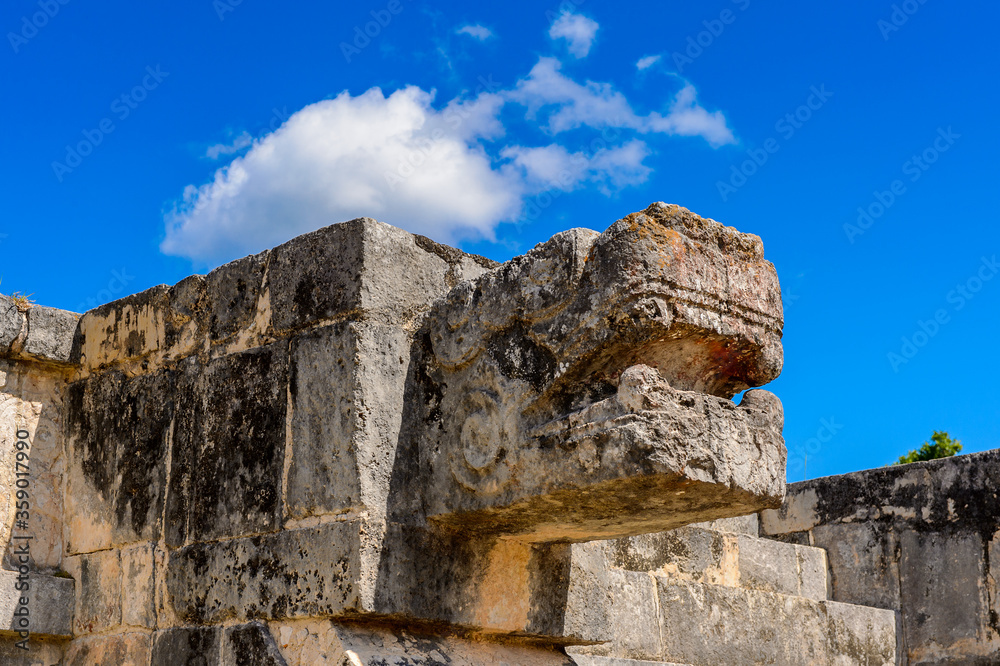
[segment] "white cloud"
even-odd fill
[[[589,156],[583,152],[570,153],[565,147],[556,144],[540,147],[513,146],[502,150],[502,156],[511,160],[513,165],[522,171],[528,195],[554,189],[570,191],[587,182],[597,183],[602,192],[609,194],[626,186],[640,184],[647,179],[651,169],[642,163],[650,152],[644,142],[634,139],[621,146],[603,149]]]
[[[215,160],[224,155],[232,155],[251,145],[253,140],[249,133],[243,132],[229,144],[215,144],[207,149],[205,155],[210,159]]]
[[[166,237],[161,246],[163,252],[211,263],[263,249],[310,230],[360,216],[372,217],[449,242],[464,236],[492,237],[495,224],[518,214],[521,195],[508,174],[492,168],[490,159],[475,140],[500,130],[495,118],[501,101],[487,94],[470,104],[453,103],[439,111],[431,107],[432,95],[412,86],[385,97],[377,87],[355,98],[346,93],[298,111],[277,131],[256,142],[249,152],[216,172],[214,180],[200,187],[188,186],[178,207],[166,216]]]
[[[598,129],[611,128],[631,129],[643,133],[651,132],[687,136],[701,136],[715,147],[736,141],[728,125],[721,111],[709,112],[697,103],[697,91],[692,84],[686,84],[673,100],[666,115],[656,112],[643,116],[637,115],[624,95],[608,84],[590,81],[580,84],[561,73],[561,63],[553,58],[541,58],[526,77],[519,81],[507,97],[526,106],[530,118],[538,118],[540,114],[548,114],[544,127],[554,135],[585,126]]]
[[[599,24],[595,21],[582,15],[564,12],[553,23],[549,31],[549,35],[553,40],[562,39],[567,40],[569,52],[576,58],[583,58],[587,56],[593,43]]]
[[[636,63],[636,68],[641,71],[647,69],[661,60],[662,56],[660,55],[651,55],[640,58]]]
[[[709,112],[697,103],[697,92],[693,85],[687,84],[675,97],[666,116],[651,114],[648,124],[650,130],[685,136],[702,136],[714,147],[736,142],[735,138],[727,123],[724,115],[721,111]]]
[[[574,81],[561,72],[559,61],[544,57],[513,88],[497,90],[435,106],[432,93],[410,86],[386,96],[378,87],[354,97],[347,92],[299,110],[274,132],[257,139],[241,135],[232,144],[213,146],[209,154],[215,157],[249,148],[217,171],[210,183],[186,186],[181,200],[165,216],[166,233],[160,250],[211,265],[278,244],[296,235],[359,216],[368,216],[451,244],[465,238],[493,238],[498,223],[519,219],[529,196],[548,190],[569,191],[589,186],[607,194],[647,181],[652,169],[644,163],[652,150],[639,136],[655,134],[701,136],[714,146],[735,141],[723,114],[700,107],[694,86],[686,85],[667,105],[664,113],[637,114],[623,94],[607,83]],[[552,138],[535,147],[508,140],[499,114],[509,107],[519,110],[553,136],[581,127],[602,130],[603,149],[588,153],[568,148]]]
[[[455,32],[458,34],[465,34],[480,41],[484,41],[494,36],[493,32],[484,26],[477,24],[464,25]]]

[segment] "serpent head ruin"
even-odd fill
[[[0,296],[0,538],[5,552],[0,578],[0,661],[5,664],[281,665],[474,664],[893,664],[937,654],[990,654],[989,613],[978,607],[967,614],[979,640],[947,640],[908,619],[937,616],[907,600],[906,563],[848,557],[834,535],[857,528],[842,493],[797,485],[786,500],[782,404],[764,386],[781,373],[783,320],[780,285],[760,239],[669,204],[655,203],[598,231],[568,230],[501,265],[367,218],[336,224],[170,286],[158,286],[79,315],[38,305],[24,311]],[[990,517],[977,521],[978,558],[990,553]],[[889,554],[899,529],[865,523]],[[896,596],[868,595],[894,570]],[[986,607],[995,602],[995,587],[985,586]]]

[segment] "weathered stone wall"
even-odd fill
[[[32,626],[34,650],[28,659],[0,638],[2,663],[91,664],[543,664],[736,663],[749,653],[757,663],[891,664],[894,659],[893,614],[828,601],[822,550],[759,540],[756,523],[724,520],[779,505],[785,489],[781,402],[767,391],[748,391],[738,406],[732,394],[774,379],[781,367],[781,289],[759,239],[662,203],[617,221],[605,233],[568,231],[501,266],[368,219],[335,225],[171,286],[156,287],[77,316],[41,308],[1,320],[10,410],[1,425],[16,436],[24,422],[37,470],[36,572],[38,590],[57,589],[49,620]],[[8,464],[3,470],[3,500],[17,492]],[[723,521],[668,534],[661,531],[715,518]],[[13,544],[14,506],[0,535]],[[5,440],[2,456],[16,456],[17,443]]]
[[[899,611],[900,655],[904,664],[1000,664],[1000,486],[1000,449],[935,461],[883,468],[792,484],[782,509],[762,512],[762,533],[785,541],[822,547],[828,552],[834,600]]]

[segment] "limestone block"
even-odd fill
[[[799,580],[799,595],[809,599],[820,601],[829,598],[829,585],[827,551],[821,548],[795,545],[798,562]]]
[[[143,357],[166,349],[169,320],[169,289],[164,284],[133,295],[129,296],[95,308],[82,315],[79,322],[81,358],[81,364],[85,369],[94,370],[104,366]]]
[[[65,562],[67,570],[76,582],[76,601],[73,622],[74,635],[97,633],[122,625],[122,573],[119,550],[107,550],[88,554],[68,557]]]
[[[830,602],[821,602],[756,590],[689,583],[659,577],[658,586],[662,638],[664,647],[661,659],[685,663],[708,664],[767,663],[777,666],[811,664],[870,665],[891,666],[895,664],[895,617],[893,612]]]
[[[289,515],[293,518],[342,512],[351,509],[368,511],[373,515],[385,515],[388,498],[390,477],[398,444],[404,391],[409,358],[409,340],[406,332],[398,328],[370,322],[357,322],[325,327],[300,335],[293,340],[290,397],[292,405],[291,450],[286,496]]]
[[[738,549],[740,586],[748,588],[798,596],[801,592],[801,584],[799,566],[799,547],[771,540],[742,536],[737,539]]]
[[[153,634],[150,666],[219,666],[221,662],[221,649],[220,636],[222,629],[215,627],[176,627]]]
[[[582,554],[585,550],[597,548],[603,551],[607,566],[641,572],[654,572],[681,580],[727,585],[736,585],[740,583],[739,551],[735,537],[710,530],[689,526],[684,528],[589,544],[574,544],[574,553]]]
[[[44,306],[34,305],[27,312],[27,336],[23,346],[22,354],[36,359],[64,364],[73,362],[72,354],[78,324],[79,314]]]
[[[883,526],[870,523],[834,523],[816,526],[813,530],[814,544],[826,550],[832,574],[830,583],[834,600],[886,609],[900,609],[900,591],[899,566],[897,561],[898,537],[894,531]]]
[[[247,624],[229,627],[224,630],[222,663],[227,664],[253,666],[286,666],[286,662],[283,658],[279,649],[267,627],[260,622],[252,622]]]
[[[174,425],[170,485],[167,502],[167,544],[173,546],[193,541],[274,531],[280,526],[282,477],[284,460],[288,380],[287,342],[278,343],[211,360],[203,367],[193,358],[183,363],[178,380],[176,419]]]
[[[5,636],[0,635],[0,662],[6,666],[65,666],[64,658],[67,642],[54,640],[32,638],[27,651],[17,647],[16,643],[21,639],[17,637]]]
[[[26,582],[15,571],[0,571],[0,632],[7,631],[15,632],[24,628],[19,625],[20,616],[14,615],[24,600],[28,600],[29,622],[28,629],[32,635],[60,637],[69,637],[72,633],[72,616],[74,605],[74,581],[70,579],[32,573],[28,575],[28,590],[17,590],[16,585]]]
[[[756,537],[760,536],[759,521],[759,515],[755,513],[746,515],[719,519],[703,523],[693,523],[690,527],[694,527],[727,533],[740,534]]]
[[[14,342],[22,335],[25,323],[25,317],[10,297],[4,295],[0,295],[0,353],[6,354],[11,348]]]
[[[907,531],[900,534],[900,555],[899,568],[902,606],[905,610],[902,619],[905,640],[911,661],[918,663],[938,656],[942,648],[972,644],[991,633],[985,576],[984,549],[982,538],[976,534],[953,535],[939,534],[923,534]]]
[[[77,638],[70,642],[66,654],[65,666],[92,666],[96,665],[131,666],[146,666],[150,661],[151,634],[133,632]]]
[[[574,566],[566,602],[566,619],[565,634],[581,641],[603,642],[593,653],[640,659],[658,659],[662,651],[656,595],[656,581],[650,574],[631,571]]]
[[[214,342],[223,341],[233,337],[248,339],[253,333],[262,334],[268,330],[271,321],[255,322],[264,287],[264,280],[270,255],[269,251],[236,260],[213,270],[205,277],[204,308],[209,338]]]
[[[63,380],[60,375],[46,371],[34,364],[0,361],[0,495],[0,545],[7,568],[14,569],[21,563],[11,559],[12,551],[18,547],[10,538],[16,518],[24,520],[26,515],[16,511],[27,511],[27,528],[19,528],[16,533],[30,536],[29,565],[33,571],[54,572],[61,568],[63,545],[63,481],[65,470],[63,450]],[[15,480],[27,478],[28,488],[17,488]],[[18,500],[17,490],[26,490],[28,499]],[[19,430],[27,439],[18,439]]]
[[[635,365],[624,372],[615,395],[522,435],[510,407],[485,392],[468,393],[443,402],[440,413],[455,425],[434,431],[437,436],[425,445],[426,485],[423,489],[431,520],[456,529],[502,533],[533,541],[581,541],[669,529],[704,520],[750,512],[765,505],[777,505],[782,498],[785,451],[781,434],[783,418],[779,400],[767,391],[748,391],[739,407],[722,398],[673,389],[652,367]]]
[[[66,503],[68,520],[67,548],[70,553],[88,552],[124,543],[156,540],[161,533],[169,431],[174,410],[175,378],[172,371],[160,371],[139,377],[128,377],[119,371],[110,371],[69,385],[67,401],[69,467]]]
[[[287,530],[273,534],[214,542],[197,543],[171,552],[166,573],[166,586],[173,609],[181,620],[200,623],[215,623],[230,619],[268,618],[274,619],[338,614],[358,609],[359,549],[359,527],[356,523],[336,522],[309,529]]]
[[[120,551],[122,576],[122,625],[150,628],[156,628],[156,610],[154,568],[154,543],[143,543],[124,548]]]
[[[473,257],[368,218],[360,218],[303,235],[274,249],[268,275],[274,329],[278,333],[343,316],[355,317],[357,312],[380,313],[392,319],[412,317],[416,312],[424,310],[435,297],[442,295],[457,282],[476,276],[495,264],[489,260]]]

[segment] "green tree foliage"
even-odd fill
[[[917,450],[911,450],[906,456],[901,456],[896,464],[905,464],[914,462],[931,460],[954,456],[962,450],[962,446],[960,440],[952,440],[946,431],[934,431],[931,440],[933,443],[924,442],[921,448]]]

